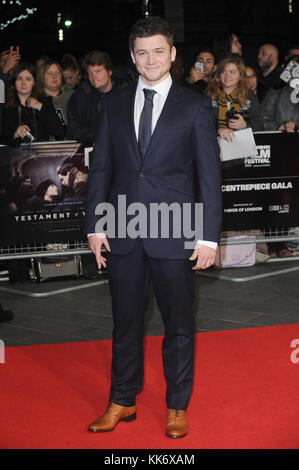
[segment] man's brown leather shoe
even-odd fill
[[[180,438],[186,436],[188,433],[188,426],[186,416],[186,412],[183,410],[168,409],[167,412],[166,435],[169,437],[176,438]]]
[[[93,432],[106,432],[113,431],[118,423],[121,421],[128,422],[134,421],[136,418],[136,405],[128,407],[122,406],[111,402],[102,416],[88,426],[88,431]]]

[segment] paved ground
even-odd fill
[[[10,322],[0,323],[0,339],[4,341],[6,346],[30,345],[107,339],[111,338],[112,328],[111,306],[108,285],[103,275],[100,285],[91,286],[91,281],[83,280],[63,280],[41,284],[10,284],[5,281],[0,283],[0,303],[4,310],[11,310],[15,316]],[[219,271],[213,270],[206,273],[215,277],[196,276],[196,300],[194,308],[196,331],[206,332],[283,324],[299,323],[299,262],[293,261],[262,267],[244,268],[240,270]],[[164,330],[163,323],[152,294],[145,322],[145,335],[161,335]],[[235,282],[219,279],[219,276],[248,277],[273,273],[292,268],[293,272],[285,272],[269,277],[263,277],[245,282]],[[33,294],[55,293],[46,297],[29,297]],[[59,293],[60,290],[74,287],[75,290]],[[25,296],[13,291],[21,291]]]

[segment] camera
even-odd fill
[[[234,109],[236,108],[233,108],[229,109],[226,113],[226,120],[229,121],[231,119],[238,119],[238,115],[237,117],[236,114],[240,114]]]
[[[199,71],[203,72],[204,70],[204,65],[202,61],[197,61],[194,66],[195,66],[195,68]]]
[[[249,119],[249,114],[247,110],[241,111],[237,111],[233,106],[231,109],[226,112],[226,118],[227,122],[231,119],[239,119],[238,115],[237,117],[236,115],[238,114],[242,116],[245,121]]]
[[[25,135],[24,134],[23,141],[27,144],[28,144],[32,143],[35,139],[33,135],[28,131]]]

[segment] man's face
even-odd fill
[[[66,175],[58,174],[58,177],[61,182],[62,185],[67,187],[69,184],[69,179],[70,171],[69,173],[68,171]]]
[[[259,51],[258,58],[258,63],[261,70],[266,71],[272,65],[273,61],[273,54],[272,49],[267,46],[262,46]]]
[[[89,65],[87,68],[87,72],[88,78],[92,86],[99,91],[105,93],[111,90],[112,86],[111,75],[112,75],[112,71],[107,71],[104,65]]]
[[[208,52],[202,52],[197,56],[196,60],[203,63],[203,71],[205,75],[206,79],[213,75],[216,69],[215,62],[213,54],[212,54]]]
[[[156,35],[148,37],[135,39],[133,50],[131,50],[131,56],[143,82],[148,86],[152,87],[162,81],[168,76],[171,65],[171,62],[175,60],[176,50],[173,45],[171,48],[164,35]]]

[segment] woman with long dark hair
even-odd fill
[[[48,141],[50,135],[54,135],[58,140],[64,139],[65,131],[57,115],[50,99],[41,97],[39,92],[35,70],[33,66],[29,63],[20,63],[14,70],[11,76],[7,99],[4,110],[3,123],[3,130],[1,138],[1,143],[16,146],[22,143],[30,143],[33,141]]]
[[[214,55],[218,64],[223,59],[233,54],[237,54],[242,58],[242,45],[238,35],[232,32],[228,33],[224,33],[215,37],[213,41],[213,47]]]

